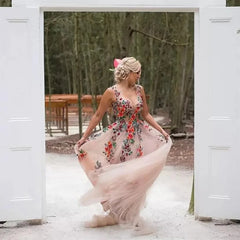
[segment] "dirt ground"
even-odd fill
[[[192,138],[179,139],[177,138],[172,138],[173,142],[173,145],[170,152],[169,157],[168,155],[167,165],[171,166],[175,166],[182,167],[188,169],[193,169],[194,163],[194,139]],[[74,153],[73,149],[74,145],[78,140],[79,139],[79,135],[77,134],[73,134],[75,135],[72,135],[61,137],[57,139],[51,140],[47,140],[46,143],[46,152],[49,153],[69,154],[73,154]]]

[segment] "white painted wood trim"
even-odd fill
[[[199,150],[200,151],[199,147],[202,141],[198,138],[200,129],[199,127],[201,123],[201,110],[199,110],[199,106],[201,99],[201,97],[199,93],[199,91],[195,90],[199,88],[198,84],[201,79],[200,74],[200,43],[200,24],[199,11],[198,11],[194,13],[194,116],[195,114],[194,121],[194,190],[195,188],[194,195],[194,212],[195,218],[198,218],[197,213],[198,213],[197,208],[198,210],[198,202],[196,201],[198,197],[196,189],[198,189],[198,184],[199,184],[197,175],[198,173],[197,163],[201,160],[198,154]]]
[[[41,168],[42,174],[42,219],[41,223],[43,223],[47,221],[47,209],[46,204],[47,206],[46,199],[46,174],[45,153],[46,152],[45,145],[45,96],[45,86],[44,65],[44,12],[39,9],[40,13],[39,29],[39,52],[40,50],[39,57],[39,66],[41,70],[41,76],[38,76],[42,79],[40,89],[40,98],[42,99],[41,104],[39,111],[40,111],[44,114],[40,115],[42,116],[41,120],[41,127],[42,125],[41,131],[42,139],[41,137],[39,145],[40,144],[42,148],[42,152],[44,153],[42,161],[43,161],[42,166],[41,164],[42,170]]]
[[[34,7],[38,7],[46,11],[89,11],[93,12],[98,11],[111,11],[115,12],[124,11],[141,11],[155,12],[153,11],[161,12],[165,11],[174,12],[192,12],[201,7],[224,7],[226,4],[226,0],[163,0],[132,0],[131,2],[128,0],[102,0],[101,2],[97,0],[41,0],[12,0],[12,5],[14,6]]]

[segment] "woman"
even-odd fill
[[[94,216],[92,221],[86,223],[86,227],[97,227],[122,223],[139,227],[139,214],[145,203],[146,193],[160,172],[164,165],[171,146],[171,140],[168,135],[149,113],[143,87],[136,84],[141,76],[141,64],[134,57],[126,57],[119,61],[116,65],[114,73],[116,84],[105,91],[102,97],[102,99],[96,112],[91,120],[87,129],[75,146],[75,151],[78,157],[80,163],[94,187],[94,188],[81,198],[82,204],[88,204],[101,202],[103,209],[109,214],[102,216]],[[91,135],[92,131],[102,118],[104,114],[111,106],[116,119],[117,120],[99,133]],[[142,117],[145,121],[140,120],[140,114]]]

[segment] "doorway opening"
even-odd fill
[[[68,168],[72,170],[75,166],[80,169],[73,153],[73,146],[79,138],[79,131],[78,127],[79,121],[78,103],[79,94],[91,97],[90,105],[84,106],[86,102],[82,101],[83,108],[81,116],[82,126],[84,131],[90,120],[96,106],[91,99],[102,94],[106,88],[114,84],[113,75],[113,59],[128,56],[134,56],[142,63],[142,75],[139,83],[144,87],[148,100],[149,108],[156,121],[173,136],[174,143],[168,159],[166,173],[173,177],[175,168],[181,169],[180,175],[188,176],[182,180],[188,183],[184,189],[184,197],[186,212],[191,198],[192,177],[194,161],[194,73],[193,68],[194,60],[194,13],[174,13],[116,12],[112,13],[68,12],[45,12],[44,18],[45,36],[45,93],[48,99],[51,94],[51,104],[57,104],[61,107],[67,105],[68,131],[58,133],[50,132],[46,123],[46,148],[49,158],[50,166],[64,166],[68,162],[66,155],[61,155],[58,162],[55,153],[68,154],[74,163]],[[108,115],[95,131],[100,130],[112,121]],[[79,194],[79,188],[84,180],[76,175],[75,191]],[[50,128],[59,130],[57,124],[50,122]],[[60,171],[58,177],[62,179],[64,171]],[[52,117],[56,113],[53,107]],[[180,181],[181,177],[174,181]],[[73,193],[71,197],[77,197]],[[66,188],[71,189],[69,184]]]

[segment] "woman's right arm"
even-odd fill
[[[111,105],[114,100],[114,93],[109,87],[104,93],[101,99],[99,106],[97,110],[93,116],[88,126],[88,127],[81,138],[77,143],[79,147],[83,144],[90,135],[92,132],[92,131],[97,125],[101,120],[104,114]]]

